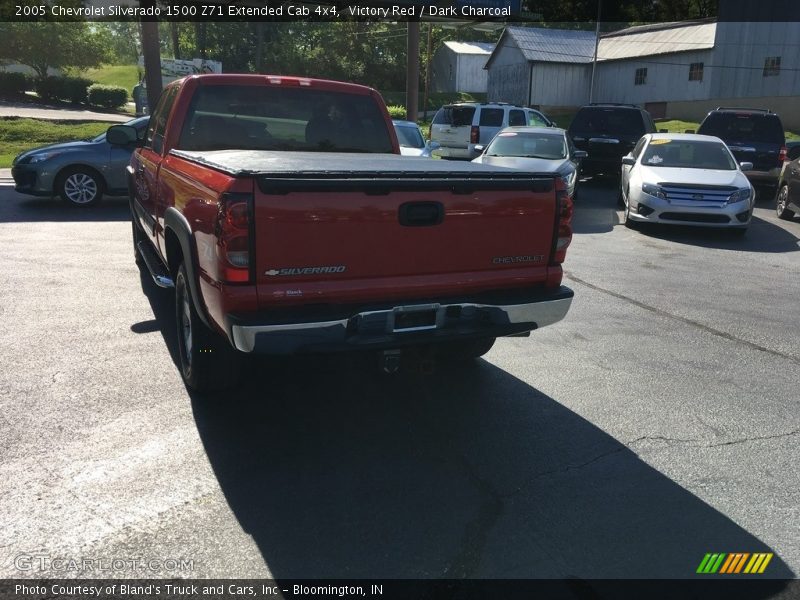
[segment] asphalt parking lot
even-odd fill
[[[800,220],[779,222],[770,203],[760,204],[746,238],[692,228],[630,230],[621,225],[613,187],[588,183],[577,201],[574,238],[565,267],[576,297],[567,319],[526,339],[504,339],[472,367],[381,376],[371,363],[345,357],[254,361],[253,374],[237,392],[202,399],[186,391],[175,365],[176,342],[170,297],[141,277],[133,261],[126,199],[109,199],[93,210],[69,209],[56,200],[26,198],[0,184],[0,318],[0,429],[0,577],[88,576],[84,571],[60,571],[41,557],[102,561],[140,559],[149,563],[91,572],[108,577],[458,577],[691,578],[706,552],[774,552],[764,577],[795,577],[800,571],[800,374]]]

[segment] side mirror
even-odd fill
[[[632,166],[636,164],[636,160],[632,155],[628,154],[622,158],[622,164],[625,165]]]
[[[476,152],[483,153],[486,147],[484,145],[478,144],[474,146],[474,149]]]
[[[428,144],[431,151],[438,150],[441,146],[440,142],[434,141],[429,141]]]
[[[139,142],[136,128],[126,125],[115,125],[108,128],[106,135],[107,142],[113,145],[120,146],[136,145]]]
[[[666,129],[658,129],[658,133],[668,133],[668,130]]]
[[[742,171],[752,171],[754,166],[752,162],[740,162],[740,167]]]
[[[692,134],[696,133],[696,130],[692,129],[687,129],[686,128],[685,133],[690,134]]]
[[[573,153],[573,157],[576,159],[584,159],[588,157],[588,152],[583,150],[577,150]]]

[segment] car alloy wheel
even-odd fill
[[[789,220],[794,217],[794,211],[792,211],[787,208],[788,202],[788,185],[783,185],[778,192],[776,202],[776,213],[779,218]]]
[[[64,173],[59,177],[58,184],[56,188],[62,200],[73,206],[85,207],[96,203],[102,198],[103,192],[103,183],[97,175],[87,170],[77,168]]]

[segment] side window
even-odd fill
[[[633,150],[630,153],[638,160],[639,157],[645,144],[646,138],[642,137],[637,143]]]
[[[493,127],[502,127],[503,125],[504,109],[498,109],[482,108],[480,115],[480,120],[479,125]]]
[[[164,130],[165,132],[168,117],[177,95],[178,86],[174,86],[163,92],[151,117],[148,128],[145,141],[145,147],[152,149],[155,153],[161,154],[163,150]]]
[[[509,115],[509,126],[524,126],[528,123],[526,123],[525,113],[521,110],[515,110],[511,109]]]
[[[550,125],[544,119],[542,115],[534,111],[528,111],[528,125],[532,126],[541,127],[546,127]]]

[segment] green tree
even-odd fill
[[[94,67],[111,60],[112,54],[106,37],[97,29],[84,22],[0,22],[0,58],[16,62],[31,67],[40,79],[46,77],[49,68],[64,69],[74,68],[79,69]]]

